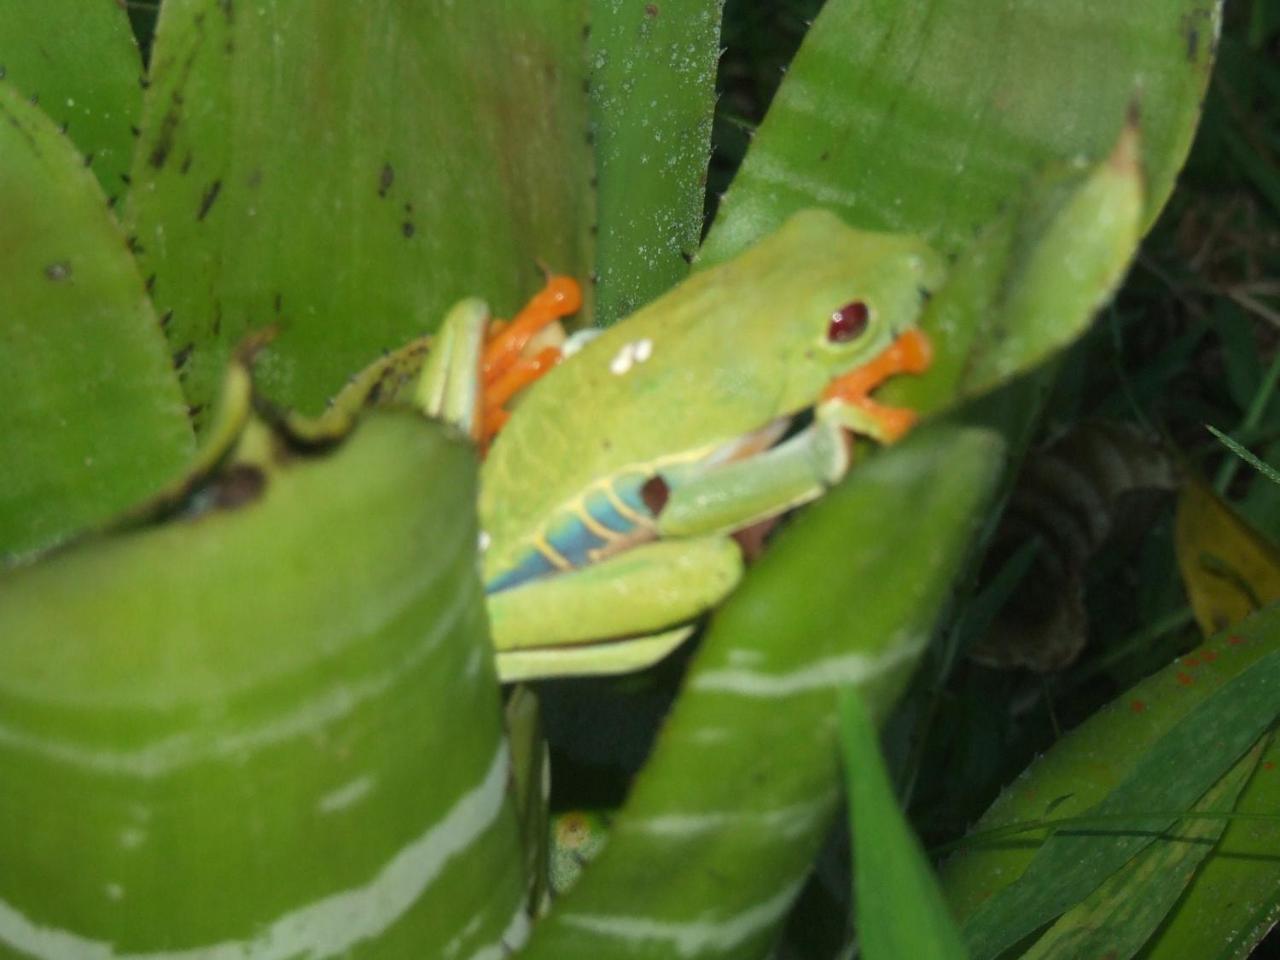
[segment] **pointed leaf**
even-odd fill
[[[132,160],[135,129],[142,106],[142,64],[124,5],[110,0],[42,0],[38,3],[14,2],[4,4],[0,14],[0,80],[6,80],[62,127],[87,160],[109,198],[123,194]]]
[[[994,5],[983,0],[928,0],[919,4],[833,0],[824,5],[778,92],[717,217],[702,256],[714,262],[730,257],[800,208],[817,204],[833,209],[854,225],[921,234],[946,253],[958,252],[1028,180],[1053,163],[1100,160],[1112,147],[1132,104],[1141,111],[1145,166],[1151,186],[1143,222],[1151,223],[1167,197],[1190,143],[1210,69],[1220,21],[1220,5],[1202,0],[1164,0],[1122,5],[1104,0],[1070,0],[1049,4]]]
[[[249,331],[275,325],[280,334],[258,361],[258,376],[271,399],[315,414],[350,375],[382,353],[434,328],[455,299],[481,294],[504,316],[540,285],[538,262],[581,277],[588,274],[589,170],[582,48],[583,9],[560,2],[430,3],[265,0],[251,5],[205,0],[168,0],[161,10],[131,195],[132,226],[159,310],[173,315],[168,328],[191,402],[203,409],[211,399],[230,348]]]
[[[194,445],[166,344],[120,230],[97,183],[74,148],[43,113],[7,84],[0,84],[0,322],[0,380],[4,385],[5,406],[0,428],[0,558],[46,546],[85,526],[97,524],[155,489],[181,470]]]

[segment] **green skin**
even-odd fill
[[[844,474],[850,464],[845,430],[878,436],[878,425],[862,411],[840,401],[820,401],[831,380],[872,360],[917,321],[925,296],[941,282],[945,269],[939,256],[915,237],[855,231],[829,212],[806,209],[733,261],[699,273],[595,339],[527,390],[482,467],[479,511],[485,537],[483,566],[486,582],[510,567],[589,491],[602,489],[621,476],[660,472],[671,488],[668,500],[643,540],[587,565],[491,594],[488,603],[499,668],[503,680],[628,671],[656,662],[689,634],[691,622],[733,590],[742,575],[742,554],[729,534],[818,497]],[[466,426],[476,407],[477,353],[488,314],[480,301],[468,300],[451,311],[419,386],[418,401],[428,411]],[[712,465],[705,459],[813,408],[813,424],[780,446]],[[863,334],[844,344],[827,339],[832,313],[858,300],[870,309]]]

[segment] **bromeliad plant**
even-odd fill
[[[992,506],[1004,463],[1035,418],[1027,389],[993,392],[1068,345],[1107,298],[1168,193],[1190,138],[1211,55],[1216,9],[1170,0],[1127,11],[1093,0],[998,13],[982,0],[933,0],[923,9],[832,0],[812,28],[699,248],[720,2],[309,3],[166,0],[143,84],[125,13],[114,4],[64,1],[0,14],[0,289],[4,289],[0,375],[9,386],[0,503],[0,549],[13,560],[0,583],[0,747],[8,772],[0,841],[0,940],[13,955],[440,956],[767,956],[838,807],[836,692],[849,686],[882,719],[928,642]],[[513,790],[496,678],[632,668],[662,655],[708,607],[717,610],[658,745],[613,827],[608,847],[571,895],[542,914],[546,838],[538,739],[522,714]],[[477,570],[477,459],[468,440],[406,406],[464,418],[476,411],[475,355],[490,319],[477,294],[507,315],[540,283],[538,262],[587,281],[579,323],[614,327],[527,391],[478,474],[489,614]],[[870,383],[828,387],[919,330],[933,347],[927,372],[866,397]],[[726,532],[818,496],[745,576]],[[893,440],[902,422],[885,405],[929,415],[931,422],[849,472],[844,426]],[[765,454],[708,471],[729,450],[769,446],[809,407],[814,422]],[[1003,944],[988,915],[970,945]]]

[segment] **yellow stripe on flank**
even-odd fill
[[[572,564],[549,543],[542,535],[532,541],[532,546],[560,571],[573,570]]]
[[[594,518],[586,507],[584,498],[576,502],[571,509],[580,519],[586,529],[606,543],[612,543],[625,536],[625,532],[614,530],[602,524]]]
[[[631,522],[648,530],[656,529],[656,525],[651,518],[634,510],[619,497],[608,482],[601,486],[602,491],[621,516]]]

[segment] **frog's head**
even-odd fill
[[[767,260],[777,291],[784,291],[785,317],[773,317],[775,342],[788,367],[786,407],[796,409],[812,404],[817,394],[833,379],[872,360],[917,322],[925,302],[946,275],[943,259],[922,241],[909,235],[877,233],[853,229],[833,214],[822,210],[806,210],[796,214],[762,246],[772,247]]]

